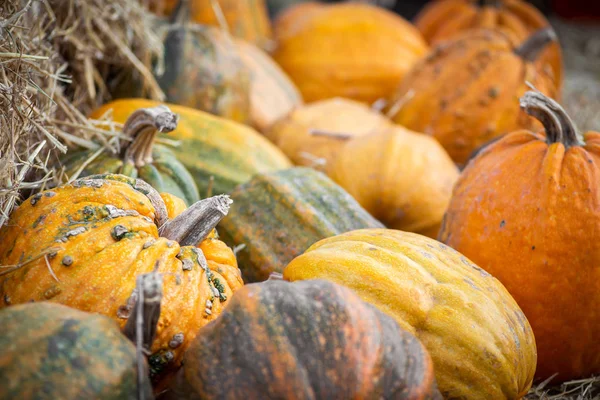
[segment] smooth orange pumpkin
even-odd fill
[[[113,318],[123,327],[131,314],[132,296],[137,276],[157,269],[163,275],[163,297],[156,335],[151,347],[149,362],[153,377],[157,380],[180,365],[183,353],[200,328],[219,314],[234,291],[243,285],[233,252],[210,235],[218,221],[227,213],[229,201],[227,197],[219,196],[196,203],[177,217],[169,220],[166,206],[157,192],[145,182],[120,175],[98,175],[84,178],[63,186],[37,194],[25,201],[11,216],[9,222],[0,229],[0,266],[11,266],[0,271],[0,308],[33,301],[52,301],[85,311],[103,314]],[[199,212],[200,205],[211,212],[210,216]],[[172,207],[172,212],[177,213],[177,207]],[[201,241],[200,248],[195,247]]]
[[[441,145],[434,139],[425,135],[411,131],[399,126],[392,126],[390,128],[350,139],[340,150],[336,158],[327,169],[329,176],[349,193],[370,213],[388,227],[421,234],[435,238],[438,234],[441,222],[450,200],[453,187],[459,176],[459,171]]]
[[[519,307],[499,281],[454,250],[434,240],[417,234],[385,229],[360,229],[324,239],[314,244],[289,264],[283,272],[284,279],[291,281],[325,279],[350,288],[363,299],[394,318],[400,326],[417,336],[432,356],[437,384],[445,399],[494,400],[513,400],[522,398],[531,386],[535,370],[536,356],[535,340],[530,326]]]
[[[439,44],[425,60],[413,68],[395,94],[387,110],[395,122],[412,130],[433,136],[442,144],[456,163],[463,166],[474,149],[494,138],[520,128],[529,129],[539,126],[537,122],[519,109],[517,99],[527,91],[529,82],[546,94],[553,96],[557,93],[555,82],[532,62],[542,48],[556,38],[553,31],[549,29],[536,33],[523,43],[517,44],[513,36],[500,31],[484,30],[466,33],[456,39]]]
[[[517,0],[438,0],[429,3],[415,19],[415,25],[430,44],[435,44],[453,37],[467,30],[482,28],[499,29],[505,30],[513,34],[520,40],[524,40],[535,31],[550,26],[549,22],[540,11],[527,1]],[[547,68],[560,88],[563,77],[563,65],[560,44],[556,41],[542,51],[537,62],[543,68]]]
[[[273,53],[274,58],[288,74],[297,85],[305,101],[310,102],[339,96],[370,103],[390,95],[409,69],[428,51],[428,47],[418,30],[398,15],[376,6],[355,2],[337,4],[321,5],[295,20],[293,25],[287,22],[288,28],[277,28],[277,20],[275,24],[277,46]]]
[[[334,140],[327,133],[338,133],[351,137],[364,135],[384,129],[391,125],[391,121],[380,113],[373,110],[363,103],[343,98],[334,98],[315,102],[299,107],[286,116],[280,119],[265,132],[265,136],[280,148],[296,165],[311,166],[323,171],[332,163],[340,149],[345,144],[344,140]]]
[[[597,236],[600,232],[600,132],[590,132],[579,135],[573,123],[558,104],[537,92],[529,92],[521,100],[522,107],[545,125],[545,136],[525,130],[514,132],[487,147],[467,166],[457,183],[439,239],[472,259],[502,282],[520,305],[532,325],[538,348],[537,376],[546,379],[557,372],[556,381],[563,381],[600,373],[600,249],[597,244]]]

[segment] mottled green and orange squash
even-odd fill
[[[201,197],[205,196],[210,186],[214,194],[229,193],[235,186],[248,180],[255,174],[289,168],[292,164],[281,151],[260,134],[251,128],[238,123],[214,116],[204,112],[186,107],[171,104],[167,104],[170,109],[179,116],[178,127],[169,134],[169,138],[175,139],[180,142],[179,146],[172,147],[171,151],[193,176]],[[138,108],[155,107],[161,103],[143,99],[120,99],[104,105],[91,114],[91,118],[99,118],[110,110],[114,120],[123,124]],[[211,185],[211,176],[214,181]]]
[[[445,399],[494,400],[513,400],[522,398],[531,387],[536,366],[536,343],[531,327],[519,306],[499,281],[456,251],[434,240],[417,234],[385,229],[362,229],[338,235],[315,243],[286,267],[283,274],[284,279],[291,281],[325,279],[345,286],[355,291],[361,298],[394,318],[400,326],[418,337],[432,357],[438,387]]]
[[[419,341],[411,334],[401,329],[393,319],[362,301],[348,289],[322,280],[291,283],[279,280],[270,280],[265,282],[248,285],[236,293],[232,301],[220,318],[202,329],[185,355],[185,365],[168,395],[167,399],[246,399],[251,400],[274,399],[400,399],[413,400],[442,399],[436,388],[430,357]]]
[[[232,250],[213,244],[214,238],[209,236],[214,227],[227,211],[230,201],[226,196],[218,196],[196,203],[175,218],[169,218],[165,204],[158,192],[145,182],[121,175],[97,175],[77,180],[72,183],[36,194],[23,202],[0,231],[0,265],[5,266],[0,277],[0,308],[27,302],[51,301],[85,311],[98,313],[111,317],[124,327],[131,313],[132,295],[138,275],[156,270],[163,275],[163,301],[155,339],[151,345],[150,368],[157,380],[180,365],[183,353],[200,328],[219,314],[234,291],[243,284]]]
[[[596,242],[600,230],[600,131],[579,132],[570,117],[557,102],[537,92],[527,92],[520,100],[521,108],[544,124],[543,131],[517,130],[486,147],[468,164],[457,183],[440,234],[440,240],[465,254],[502,282],[518,303],[531,323],[536,339],[538,351],[537,377],[544,379],[554,376],[553,382],[561,382],[600,374],[600,250]]]
[[[190,205],[199,200],[198,190],[192,176],[167,147],[155,144],[155,138],[158,133],[169,133],[177,127],[177,117],[168,107],[161,105],[155,107],[141,108],[132,113],[124,125],[122,135],[131,139],[124,142],[119,146],[120,153],[116,154],[107,151],[92,159],[96,150],[73,152],[61,159],[61,163],[65,168],[65,175],[67,179],[105,173],[122,174],[143,180],[153,186],[157,191],[169,193],[184,199],[186,204]]]
[[[475,149],[492,139],[518,129],[537,129],[539,123],[518,108],[518,98],[527,92],[529,83],[548,95],[555,96],[557,92],[556,81],[534,62],[542,50],[556,39],[554,32],[549,28],[532,34],[523,42],[505,31],[483,30],[464,32],[460,36],[437,45],[427,57],[410,71],[390,100],[387,111],[393,121],[414,131],[430,135],[439,141],[457,164],[462,167]]]
[[[303,103],[302,97],[295,85],[286,74],[272,59],[269,55],[256,46],[242,40],[235,40],[239,56],[250,73],[250,124],[263,134],[275,121],[285,116]]]
[[[483,28],[489,29],[504,30],[514,35],[520,40],[524,40],[535,31],[550,26],[549,20],[530,2],[521,0],[439,0],[429,2],[414,20],[416,26],[430,44],[435,44],[452,38],[466,31]],[[557,86],[561,88],[563,77],[563,67],[561,47],[556,41],[543,50],[537,62],[541,68],[551,71]]]
[[[266,280],[272,272],[281,272],[288,262],[308,248],[315,241],[354,229],[382,227],[384,226],[369,214],[347,193],[325,175],[310,168],[297,167],[272,173],[257,175],[250,181],[237,187],[232,193],[233,204],[228,215],[219,225],[218,230],[224,242],[232,246],[243,246],[237,254],[239,265],[245,282],[254,282]]]
[[[274,23],[277,45],[272,54],[274,58],[292,79],[299,89],[305,101],[310,102],[336,97],[344,97],[368,103],[390,96],[409,70],[420,58],[425,56],[429,48],[419,31],[402,17],[383,8],[361,2],[343,2],[338,4],[296,5],[291,7],[302,7],[302,10],[291,14],[293,16],[278,20]]]
[[[76,400],[85,398],[110,400],[135,399],[138,392],[136,350],[133,344],[120,332],[116,323],[105,316],[87,313],[65,306],[49,302],[17,305],[0,311],[0,325],[2,329],[0,336],[0,376],[2,380],[0,387],[0,398],[25,400],[46,399]],[[149,380],[144,376],[142,391],[148,399],[152,392]]]

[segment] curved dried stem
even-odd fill
[[[562,107],[557,102],[541,93],[536,91],[528,91],[520,100],[520,106],[526,113],[540,121],[545,129],[548,144],[561,142],[567,148],[574,146],[579,146],[584,145],[583,139],[581,138],[573,121]]]
[[[558,40],[555,32],[552,27],[546,27],[535,32],[518,47],[513,52],[524,60],[530,62],[536,61],[540,53],[552,42]]]
[[[126,121],[123,128],[123,134],[132,138],[134,140],[123,147],[123,155],[124,161],[133,163],[138,168],[142,167],[147,164],[152,163],[152,148],[158,132],[165,133],[173,131],[177,127],[178,117],[166,105],[160,105],[155,107],[138,109]]]

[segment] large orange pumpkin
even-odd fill
[[[440,0],[432,2],[425,7],[415,19],[415,24],[429,43],[434,44],[453,37],[467,30],[481,28],[488,28],[503,29],[513,34],[520,40],[524,40],[535,31],[550,25],[544,15],[532,5],[526,1],[518,0]],[[559,43],[555,42],[543,50],[538,62],[542,67],[550,69],[559,88],[562,82],[563,74],[562,52]]]
[[[428,47],[418,30],[399,16],[382,8],[362,3],[349,2],[338,4],[313,6],[309,12],[291,21],[286,18],[284,27],[277,28],[277,20],[275,24],[277,46],[273,54],[275,59],[295,82],[303,96],[304,100],[308,102],[340,96],[370,103],[390,95],[396,85],[401,81],[405,74],[427,51]]]
[[[536,92],[528,92],[521,100],[522,108],[543,122],[546,136],[525,130],[514,132],[487,147],[467,166],[457,184],[439,238],[472,259],[502,282],[520,305],[532,325],[538,348],[537,377],[547,378],[556,373],[556,379],[561,381],[600,373],[600,249],[597,238],[600,233],[600,132],[590,132],[580,135],[563,109],[555,102]]]
[[[454,40],[438,44],[424,62],[415,66],[398,89],[387,110],[394,121],[412,130],[434,136],[444,147],[458,165],[464,164],[474,149],[493,138],[520,128],[531,128],[538,126],[536,121],[528,116],[518,108],[517,98],[527,92],[529,82],[546,94],[553,96],[557,92],[555,84],[551,77],[538,69],[532,61],[542,48],[556,38],[553,31],[549,29],[537,32],[526,41],[518,45],[511,35],[501,31],[483,30],[466,33]]]
[[[11,216],[9,222],[0,229],[0,265],[9,267],[0,272],[0,308],[33,301],[52,301],[85,311],[103,314],[115,319],[123,328],[131,314],[132,296],[137,276],[157,269],[163,276],[163,298],[158,327],[149,358],[150,369],[157,380],[180,365],[183,353],[200,328],[218,315],[233,292],[243,285],[233,252],[214,237],[213,228],[228,210],[228,198],[220,196],[196,203],[177,217],[169,219],[166,206],[160,195],[145,182],[120,175],[98,175],[84,178],[63,186],[37,194],[25,201]],[[181,207],[173,203],[169,207],[173,213],[181,212]],[[200,213],[201,206],[212,214]]]

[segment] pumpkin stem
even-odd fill
[[[176,241],[183,246],[195,246],[202,242],[216,226],[228,213],[230,205],[233,202],[228,195],[218,195],[205,199],[201,200],[195,203],[178,216],[164,224],[159,230],[160,235],[168,239]]]
[[[535,32],[518,47],[513,52],[524,60],[530,62],[534,62],[542,51],[550,42],[557,41],[557,36],[552,27],[546,27]]]
[[[500,8],[501,4],[500,0],[479,0],[478,2],[478,6],[481,7],[489,7]]]
[[[158,132],[165,133],[173,131],[177,126],[178,116],[170,111],[168,107],[164,105],[160,105],[155,107],[138,109],[127,120],[123,128],[123,134],[133,138],[132,142],[123,147],[123,158],[126,163],[131,162],[138,168],[145,166],[153,161],[152,154],[153,143]]]
[[[123,334],[131,340],[136,346],[138,377],[138,400],[145,400],[145,394],[143,389],[144,377],[147,375],[145,357],[145,353],[149,353],[151,346],[156,334],[158,321],[160,316],[163,287],[163,282],[162,277],[158,272],[154,271],[153,272],[141,275],[137,277],[136,287],[132,293],[131,297],[135,302],[133,308],[133,312],[129,317],[126,324],[123,329]]]
[[[548,144],[561,142],[567,148],[574,146],[578,146],[585,145],[576,128],[575,124],[563,108],[554,100],[537,91],[527,91],[520,100],[520,106],[526,113],[540,121],[545,129]]]
[[[190,10],[190,4],[189,0],[179,0],[175,8],[170,16],[169,22],[173,25],[177,24],[181,25],[189,22],[191,13]]]
[[[339,140],[346,140],[350,139],[354,136],[348,133],[330,131],[318,129],[310,129],[309,131],[310,135],[314,136],[318,136],[331,138]]]

